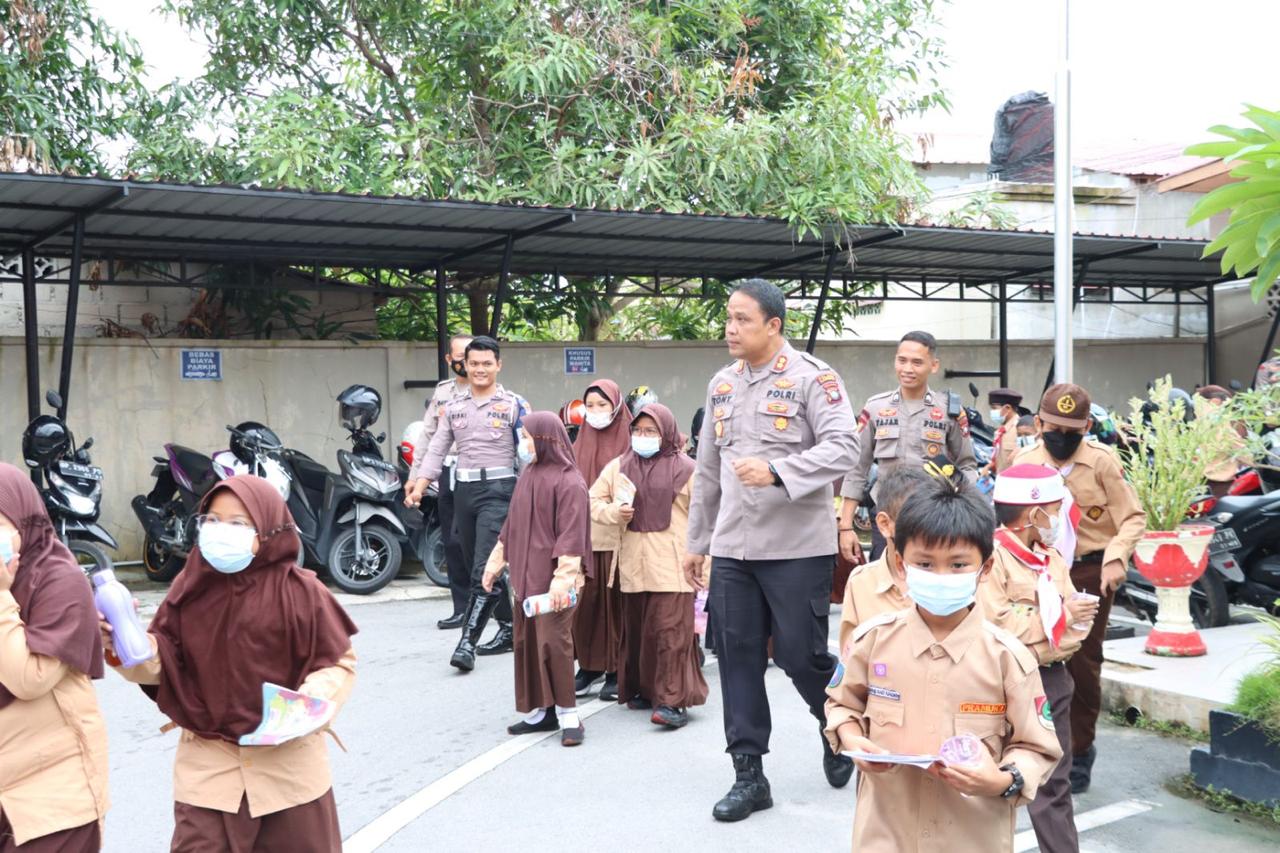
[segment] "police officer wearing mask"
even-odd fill
[[[770,282],[753,279],[738,282],[728,302],[725,342],[736,361],[721,369],[709,382],[690,513],[685,577],[695,589],[706,589],[705,555],[712,555],[708,611],[714,613],[726,739],[737,779],[731,790],[712,810],[717,821],[738,821],[772,804],[769,784],[763,773],[762,757],[768,750],[771,722],[764,679],[770,636],[774,659],[788,675],[822,729],[825,725],[825,688],[837,664],[827,649],[829,602],[836,542],[832,483],[851,467],[856,446],[855,423],[840,377],[822,361],[792,348],[784,336],[785,302],[782,292]],[[822,737],[826,778],[833,787],[845,786],[853,772],[850,759],[835,755]]]
[[[460,544],[453,531],[454,503],[454,470],[456,463],[456,446],[449,448],[438,484],[437,510],[443,542],[450,589],[453,603],[453,615],[437,621],[438,628],[444,630],[460,628],[463,623],[470,586],[470,567],[464,560]],[[406,487],[411,487],[420,477],[420,472],[428,454],[430,443],[440,424],[446,404],[469,389],[465,361],[466,346],[473,339],[473,335],[459,334],[450,339],[449,365],[456,377],[438,383],[427,406],[422,420],[423,428],[414,449],[414,462],[406,480]],[[416,499],[406,493],[406,507],[420,504],[421,494]]]
[[[1145,530],[1145,515],[1114,451],[1101,443],[1083,440],[1091,425],[1089,393],[1078,385],[1067,383],[1051,386],[1042,397],[1036,421],[1041,441],[1016,455],[1014,462],[1047,465],[1061,471],[1076,509],[1064,502],[1056,547],[1070,566],[1071,581],[1077,590],[1100,596],[1099,608],[1092,627],[1079,650],[1066,664],[1076,686],[1070,711],[1072,756],[1071,783],[1073,794],[1087,791],[1096,754],[1095,739],[1097,719],[1101,709],[1101,671],[1106,628],[1116,589],[1124,582],[1128,560]]]
[[[449,449],[456,444],[455,527],[466,566],[470,569],[470,586],[461,638],[449,663],[466,673],[474,669],[476,655],[495,654],[512,650],[512,606],[502,579],[487,593],[482,584],[485,568],[507,514],[517,475],[518,430],[529,407],[521,396],[502,387],[496,380],[501,369],[500,346],[492,337],[480,336],[470,341],[464,349],[469,387],[447,402],[437,430],[430,443],[428,453],[407,496],[413,506],[419,503],[430,482],[439,481]],[[491,643],[477,645],[490,615],[494,615],[500,628]]]

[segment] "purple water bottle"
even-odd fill
[[[95,604],[112,627],[112,640],[116,654],[125,668],[133,667],[151,658],[153,654],[151,644],[141,623],[133,604],[132,595],[125,586],[116,579],[113,570],[103,569],[93,573],[92,580],[95,587]]]

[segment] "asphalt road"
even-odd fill
[[[355,640],[360,669],[354,694],[334,725],[348,752],[332,747],[335,789],[347,851],[572,851],[697,849],[715,851],[848,850],[855,789],[831,790],[822,778],[817,728],[783,674],[772,667],[767,680],[773,708],[774,738],[764,766],[773,786],[774,808],[737,825],[716,824],[710,817],[711,806],[733,781],[723,746],[717,671],[712,658],[706,670],[712,696],[683,731],[659,730],[642,714],[589,699],[585,745],[565,750],[556,737],[510,739],[504,727],[513,720],[511,657],[483,658],[472,675],[459,675],[446,664],[457,634],[435,630],[434,621],[447,613],[448,603],[439,599],[366,604],[350,608],[361,631]],[[1276,851],[1280,834],[1175,797],[1164,790],[1165,780],[1187,771],[1190,744],[1108,724],[1102,730],[1094,788],[1077,800],[1077,820],[1094,826],[1080,836],[1085,853],[1212,851],[1219,853]],[[112,809],[107,818],[106,852],[166,851],[172,826],[171,769],[177,734],[159,734],[164,719],[138,689],[109,672],[98,688],[111,736]],[[1017,850],[1036,849],[1021,834]],[[1030,827],[1023,813],[1018,829]]]

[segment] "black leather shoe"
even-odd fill
[[[725,822],[733,822],[742,820],[750,816],[753,812],[770,808],[773,806],[769,784],[763,773],[761,757],[756,755],[732,754],[732,759],[736,775],[736,779],[732,789],[713,807],[713,817],[717,820]]]
[[[464,624],[466,617],[466,612],[462,611],[454,614],[449,617],[437,621],[437,627],[441,630],[459,629]]]
[[[462,635],[450,661],[452,666],[464,672],[471,672],[475,666],[476,646],[491,612],[498,602],[497,594],[473,596],[469,599],[465,622],[462,628]]]
[[[686,726],[689,720],[687,711],[669,706],[658,706],[651,715],[651,723],[677,729]]]
[[[529,733],[555,731],[560,727],[554,709],[548,709],[540,723],[532,724],[522,721],[507,727],[508,733],[512,735],[521,735]]]
[[[1087,753],[1072,756],[1072,766],[1069,772],[1069,778],[1072,794],[1078,794],[1086,792],[1090,788],[1092,767],[1097,755],[1096,746],[1091,745]]]
[[[820,723],[820,735],[823,745],[823,765],[824,773],[829,784],[834,788],[842,788],[847,785],[854,771],[854,765],[851,757],[834,754],[823,732],[825,727]]]
[[[613,673],[606,673],[604,684],[600,690],[598,698],[605,701],[614,702],[618,701],[618,683],[616,671]]]
[[[513,632],[511,623],[498,621],[498,631],[489,642],[477,646],[476,653],[482,656],[495,655],[513,651]]]
[[[569,747],[581,745],[585,737],[585,727],[580,724],[575,727],[562,729],[561,738],[562,746]]]
[[[603,679],[605,673],[598,671],[579,669],[575,677],[575,696],[582,697],[589,695],[591,689],[595,684]]]

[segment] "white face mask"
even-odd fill
[[[1038,525],[1034,525],[1042,544],[1047,547],[1051,547],[1055,545],[1058,539],[1060,528],[1060,523],[1058,515],[1049,515],[1049,527],[1042,527]]]
[[[614,416],[613,411],[607,413],[590,411],[585,416],[586,423],[597,430],[601,430],[606,428],[613,422]]]
[[[198,545],[204,559],[216,570],[222,573],[231,574],[241,571],[248,567],[254,558],[253,541],[256,535],[256,530],[246,525],[232,524],[217,522],[206,522],[200,525],[198,537]]]
[[[1001,408],[994,408],[989,411],[990,423],[993,425],[1005,423]]]
[[[1035,435],[1028,435],[1024,436],[1018,436],[1017,443],[1020,449],[1034,446],[1037,440]]]
[[[532,440],[521,440],[517,447],[517,454],[522,465],[530,465],[536,460],[536,453],[533,446]]]
[[[633,435],[631,439],[632,448],[636,454],[644,458],[649,458],[657,454],[661,447],[661,437],[657,436],[647,436]]]

